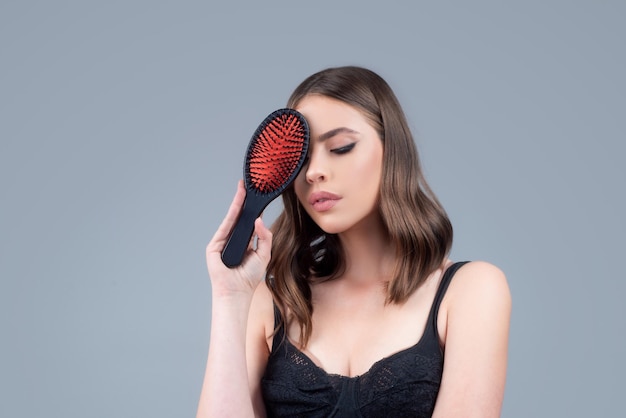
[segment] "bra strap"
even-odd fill
[[[462,262],[457,262],[449,266],[444,273],[440,283],[431,307],[429,325],[433,331],[438,341],[438,330],[437,323],[439,308],[448,287],[454,275],[458,269],[470,261],[460,261]]]
[[[273,337],[272,346],[272,354],[276,351],[281,343],[285,337],[285,328],[284,323],[281,323],[281,315],[277,305],[273,302],[274,318],[274,331],[275,333]]]

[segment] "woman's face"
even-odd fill
[[[343,102],[320,95],[310,95],[302,99],[295,108],[307,119],[310,130],[310,145],[308,157],[308,163],[304,165],[294,183],[295,192],[302,206],[321,229],[328,233],[340,233],[356,227],[368,227],[372,221],[379,222],[378,202],[383,160],[383,144],[378,134],[359,110]]]

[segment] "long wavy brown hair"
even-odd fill
[[[326,69],[309,76],[295,89],[288,101],[287,106],[294,109],[306,95],[321,95],[341,101],[361,111],[378,133],[383,144],[383,163],[379,208],[384,225],[395,248],[397,257],[392,277],[386,287],[386,303],[402,304],[418,288],[431,273],[441,266],[451,248],[453,233],[451,222],[438,200],[426,182],[420,165],[418,153],[404,113],[390,86],[376,72],[360,67],[346,66]],[[283,193],[283,209],[272,226],[273,237],[272,258],[268,266],[267,283],[281,314],[282,323],[296,321],[300,328],[299,345],[306,347],[312,332],[312,320],[311,283],[338,278],[345,270],[343,251],[337,235],[326,233],[313,222],[299,202],[292,186]]]

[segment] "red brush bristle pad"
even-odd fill
[[[248,162],[248,175],[252,187],[262,193],[271,193],[283,187],[298,167],[302,154],[305,150],[305,127],[299,118],[292,114],[282,114],[275,117],[266,124],[257,135],[249,151]]]

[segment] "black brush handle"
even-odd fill
[[[253,192],[248,191],[241,211],[239,216],[223,250],[221,255],[223,263],[230,268],[240,265],[242,261],[251,239],[254,231],[254,223],[269,202],[267,198],[263,198],[258,196]]]

